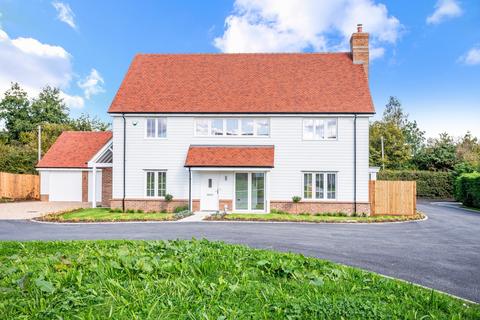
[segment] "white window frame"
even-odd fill
[[[149,117],[145,118],[145,139],[154,139],[158,140],[167,139],[168,135],[168,117]],[[166,128],[165,133],[165,137],[158,137],[158,132],[159,128],[158,121],[163,119],[164,121],[165,119],[165,124]],[[154,120],[155,126],[155,130],[154,137],[149,137],[148,134],[148,120]]]
[[[270,201],[268,193],[267,178],[268,176],[266,171],[233,171],[233,188],[232,211],[242,213],[255,212],[263,213],[269,211],[269,207],[267,208],[269,201]],[[264,173],[264,210],[258,209],[251,209],[252,184],[252,173]],[[247,173],[247,209],[236,209],[236,173]]]
[[[164,196],[159,196],[158,179],[158,174],[161,172],[165,173],[165,195],[168,194],[168,177],[167,170],[159,169],[145,169],[144,172],[144,197],[148,199],[163,199],[166,197]],[[151,196],[147,195],[147,177],[149,172],[154,174],[154,196]]]
[[[302,123],[302,140],[307,141],[334,141],[338,140],[338,118],[336,117],[315,117],[313,118],[303,118]],[[323,121],[324,127],[324,137],[322,138],[315,138],[315,132],[316,128],[315,121]],[[306,121],[311,121],[309,120],[314,121],[313,126],[313,131],[312,138],[306,138],[305,135],[305,125]],[[336,125],[335,130],[335,138],[328,138],[328,127],[327,125],[329,120],[335,120]]]
[[[195,137],[203,137],[226,138],[270,138],[270,118],[262,117],[253,118],[247,117],[235,117],[221,118],[215,117],[213,118],[195,118],[194,123],[194,129],[193,127]],[[242,135],[241,124],[242,120],[253,120],[253,135]],[[212,135],[212,120],[223,120],[223,135]],[[227,120],[237,120],[238,126],[237,130],[239,134],[235,135],[227,135]],[[266,120],[268,125],[268,135],[257,135],[257,122],[261,120]],[[208,124],[207,135],[202,135],[198,134],[197,129],[197,122],[201,120],[207,120]]]
[[[302,171],[302,176],[301,180],[302,182],[301,187],[301,191],[302,199],[306,201],[338,201],[338,172],[334,171]],[[305,193],[304,189],[305,185],[305,174],[312,174],[312,198],[305,198]],[[332,199],[327,198],[328,194],[328,174],[335,174],[335,198],[330,198]],[[323,174],[323,184],[324,182],[323,189],[323,198],[316,198],[316,174]]]

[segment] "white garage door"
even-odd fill
[[[82,201],[82,171],[51,171],[49,175],[49,201]]]

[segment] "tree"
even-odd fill
[[[53,88],[49,86],[45,86],[42,90],[37,98],[33,100],[31,107],[31,120],[33,124],[37,125],[43,123],[47,123],[64,124],[69,121],[68,112],[69,111],[60,95],[60,90],[57,88]]]
[[[480,168],[480,144],[477,138],[473,136],[469,131],[464,136],[464,137],[459,140],[456,146],[456,157],[459,162],[464,162],[470,164],[474,168]]]
[[[17,144],[9,145],[0,143],[0,171],[6,172],[17,173],[28,173],[35,174],[35,166],[37,158],[36,149],[37,148],[33,149],[28,146],[21,145]]]
[[[383,114],[383,121],[392,123],[402,130],[403,134],[405,138],[405,142],[409,145],[413,156],[419,152],[423,148],[425,141],[425,132],[419,129],[416,121],[410,121],[408,113],[404,113],[401,103],[397,97],[391,96],[387,104]]]
[[[441,133],[438,138],[428,140],[427,146],[420,151],[414,158],[414,162],[420,170],[445,171],[452,170],[457,163],[455,142],[453,138],[446,133]]]
[[[5,92],[3,99],[0,102],[0,119],[3,120],[6,130],[6,136],[8,141],[13,140],[17,140],[22,132],[28,131],[32,130],[34,126],[31,120],[31,106],[26,92],[20,87],[18,83],[12,83],[11,88]]]
[[[411,151],[410,147],[406,142],[405,137],[401,129],[393,122],[375,121],[370,125],[370,165],[383,166],[388,169],[402,169],[408,167],[411,159]],[[383,162],[381,155],[381,137],[384,137],[384,152],[385,156]]]
[[[41,145],[42,143],[42,154],[45,154],[58,137],[63,131],[70,131],[75,129],[69,124],[62,124],[46,123],[42,125]],[[25,132],[21,133],[19,141],[22,144],[34,150],[38,150],[38,131],[35,129],[29,132]]]
[[[102,121],[99,118],[95,117],[90,117],[90,115],[82,113],[79,117],[70,121],[70,124],[74,130],[81,131],[104,131],[108,129],[110,125],[109,124]]]

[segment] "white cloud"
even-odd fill
[[[429,16],[428,16],[426,20],[427,24],[438,24],[449,18],[459,17],[462,13],[462,10],[459,4],[456,0],[438,0],[435,6],[435,11]]]
[[[48,85],[62,89],[67,89],[71,81],[73,72],[71,62],[71,56],[66,50],[61,47],[42,43],[35,39],[18,37],[20,38],[11,39],[6,32],[0,29],[0,95],[10,88],[11,82],[18,82],[27,92],[32,97],[37,95],[44,86]],[[73,96],[63,93],[67,105],[72,108],[78,108],[83,106],[83,98],[79,96]]]
[[[469,65],[476,65],[480,64],[480,47],[476,48],[474,48],[470,49],[467,53],[459,58],[459,62]]]
[[[63,2],[54,1],[53,3],[52,1],[52,6],[56,9],[57,13],[57,18],[61,21],[65,23],[74,29],[77,29],[77,26],[75,22],[75,15],[68,4],[62,3]]]
[[[223,35],[214,39],[214,45],[223,52],[296,52],[311,49],[318,51],[329,51],[348,50],[350,36],[356,29],[356,23],[363,23],[365,31],[369,32],[371,36],[371,58],[381,57],[385,51],[384,44],[395,44],[403,28],[398,19],[388,14],[387,7],[381,3],[377,4],[372,0],[331,0],[327,1],[309,0],[285,0],[281,1],[273,0],[236,0],[234,6],[234,12],[225,19],[225,29]]]
[[[63,99],[65,103],[69,108],[80,109],[84,107],[84,101],[83,97],[79,96],[71,95],[64,93],[66,92],[61,91],[60,95],[62,99]]]
[[[105,91],[103,87],[104,81],[100,74],[96,69],[92,69],[90,73],[86,78],[82,80],[77,82],[78,86],[82,89],[83,89],[85,97],[89,99],[94,95]]]

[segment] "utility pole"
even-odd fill
[[[38,125],[38,161],[42,160],[41,159],[42,154],[41,147],[41,125]]]
[[[382,166],[383,170],[385,170],[385,166],[384,151],[384,138],[385,137],[381,136],[381,152],[382,162]]]

